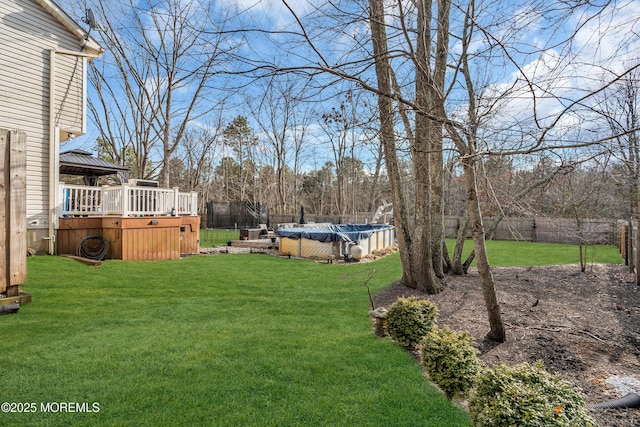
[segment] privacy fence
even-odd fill
[[[574,219],[550,218],[537,217],[531,218],[519,218],[506,217],[501,219],[495,231],[487,237],[492,240],[511,240],[553,243],[582,244],[614,244],[616,240],[616,221],[604,219],[581,219],[579,223]],[[318,216],[305,214],[305,222],[348,223],[366,223],[374,214],[369,212],[340,216]],[[455,239],[462,224],[460,218],[446,215],[444,219],[445,237]],[[294,216],[270,215],[271,226],[283,223],[297,223],[299,219]],[[497,219],[490,217],[484,217],[484,224],[486,229]],[[468,225],[465,233],[467,238],[471,238],[471,231]]]
[[[208,228],[239,228],[256,227],[261,224],[265,224],[269,225],[269,210],[267,204],[253,203],[248,202],[240,203],[231,203],[210,201],[206,203],[206,221],[201,221]]]
[[[487,238],[493,240],[514,240],[550,243],[583,244],[591,245],[598,244],[614,244],[616,240],[616,221],[605,219],[576,219],[533,217],[528,218],[516,217],[503,217],[494,232],[488,234]],[[461,225],[461,219],[454,217],[445,217],[445,232],[447,237],[455,237]],[[497,219],[492,217],[484,217],[483,221],[486,230],[489,230],[491,225]],[[471,237],[470,229],[466,230],[467,237]]]
[[[618,238],[616,221],[604,219],[572,219],[537,217],[506,217],[501,219],[495,231],[487,237],[493,240],[514,240],[552,243],[585,244],[616,244]],[[259,205],[248,203],[231,203],[207,202],[206,228],[237,228],[256,227],[263,223],[273,229],[282,224],[296,224],[300,222],[300,214],[292,215],[283,215],[270,213],[266,205]],[[316,215],[305,212],[304,219],[306,223],[354,224],[369,223],[376,216],[375,212],[360,212],[338,216]],[[455,238],[461,225],[460,218],[447,215],[444,219],[445,235],[449,238]],[[380,215],[378,222],[383,223],[394,221],[391,214]],[[489,229],[495,218],[484,217],[485,228]],[[465,231],[467,237],[471,238],[471,232],[469,228]]]

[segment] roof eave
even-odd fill
[[[65,12],[52,0],[34,0],[46,10],[60,23],[72,33],[75,35],[80,42],[81,47],[85,49],[85,53],[99,57],[104,51],[104,50],[97,41]]]

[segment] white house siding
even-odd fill
[[[83,85],[84,77],[85,59],[69,55],[57,55],[56,60],[56,77],[55,100],[54,104],[56,112],[55,117],[55,124],[61,129],[67,131],[72,131],[76,133],[83,133],[84,129],[84,112],[83,107],[85,94]]]
[[[27,212],[28,246],[38,250],[45,250],[48,243],[41,239],[48,235],[49,185],[49,105],[50,49],[81,52],[80,40],[34,0],[0,0],[0,128],[17,129],[25,131],[27,135]],[[54,113],[59,128],[79,134],[83,132],[84,91],[83,82],[85,60],[63,55],[56,55],[56,94],[55,105],[61,110]]]

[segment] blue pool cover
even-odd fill
[[[381,224],[333,224],[331,225],[323,225],[302,227],[286,228],[280,228],[275,231],[280,237],[289,238],[295,240],[303,238],[324,242],[343,242],[358,241],[369,237],[378,230],[389,229],[393,228],[393,226]]]

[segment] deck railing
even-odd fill
[[[179,192],[177,187],[172,189],[134,186],[128,185],[95,187],[60,183],[61,202],[59,206],[59,216],[104,216],[108,215],[133,216],[193,215],[197,215],[197,192]]]

